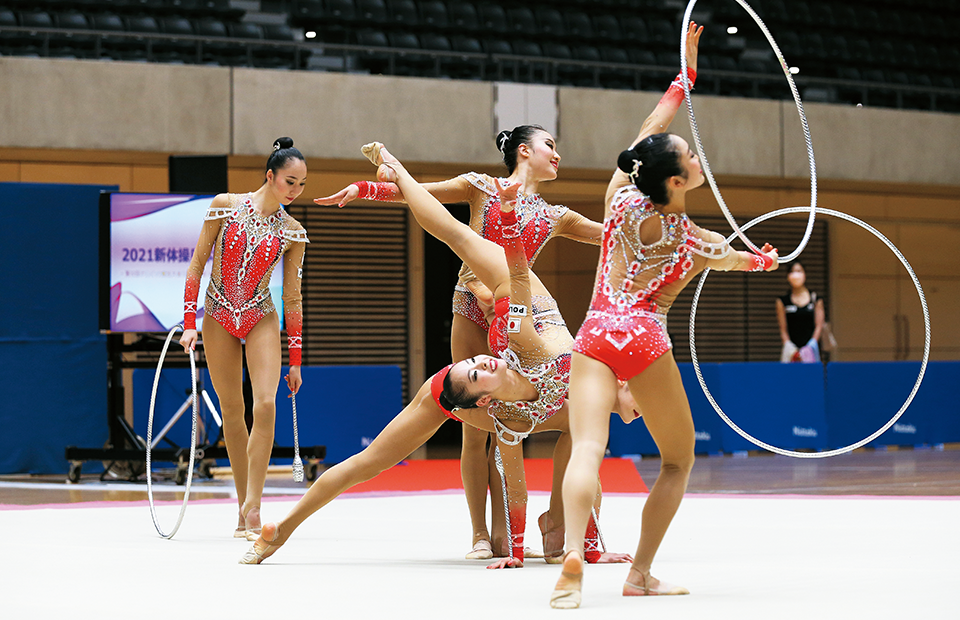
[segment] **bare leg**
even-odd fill
[[[380,147],[379,155],[395,174],[396,178],[395,182],[403,193],[404,198],[414,216],[423,229],[446,244],[461,258],[490,290],[495,299],[505,295],[510,283],[509,271],[502,246],[480,236],[468,226],[460,222],[450,214],[444,206],[415,180],[386,148]]]
[[[246,336],[246,354],[254,400],[252,428],[247,446],[248,473],[246,499],[243,507],[251,533],[259,534],[259,515],[261,499],[274,440],[277,390],[280,381],[281,355],[279,316],[274,312],[264,317]]]
[[[644,420],[661,454],[661,471],[644,505],[642,516],[641,536],[636,555],[624,589],[624,595],[651,594],[687,594],[685,589],[662,583],[650,576],[650,569],[656,553],[684,495],[694,461],[695,433],[690,408],[672,352],[668,352],[652,364],[642,373],[629,381],[631,392],[644,413]]]
[[[585,534],[592,507],[598,492],[598,474],[605,451],[609,432],[609,416],[615,405],[618,387],[615,374],[604,364],[574,351],[572,361],[569,399],[572,448],[562,487],[567,547],[562,572],[551,598],[551,606],[578,606],[582,581]]]
[[[265,525],[263,533],[240,562],[245,563],[257,563],[269,556],[286,541],[293,532],[305,519],[351,487],[374,477],[386,469],[400,462],[432,436],[447,418],[433,404],[428,392],[430,385],[425,385],[412,403],[393,419],[370,445],[361,452],[325,471],[313,484],[307,492],[284,519],[277,523]]]
[[[246,450],[249,436],[244,418],[244,405],[242,385],[242,346],[239,340],[228,332],[210,316],[203,323],[203,339],[205,356],[212,383],[220,404],[223,424],[223,435],[228,454],[241,513],[237,534],[243,538],[244,522],[242,508],[247,494],[247,475],[248,467]]]
[[[489,559],[492,555],[492,550],[488,553],[485,545],[476,546],[481,540],[490,543],[490,537],[486,522],[486,500],[489,481],[487,462],[487,440],[490,434],[466,424],[462,424],[461,475],[471,521],[473,550],[468,555],[468,559]],[[480,354],[489,354],[486,335],[474,322],[458,314],[454,314],[451,331],[451,351],[453,360],[462,360]]]
[[[572,440],[569,432],[561,432],[558,437],[553,454],[553,474],[549,510],[540,515],[538,523],[542,536],[544,557],[547,563],[559,563],[559,557],[563,554],[565,529],[564,525],[562,493],[563,478],[569,461],[572,447]]]

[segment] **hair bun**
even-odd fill
[[[638,154],[631,148],[620,153],[617,164],[619,169],[629,175],[635,184],[642,176],[640,170],[642,163]]]
[[[498,149],[501,153],[505,152],[506,146],[510,139],[512,135],[512,131],[508,130],[503,130],[497,135],[496,141]]]
[[[276,140],[273,144],[273,148],[275,151],[281,149],[287,149],[293,147],[294,143],[293,139],[288,137],[281,137]]]

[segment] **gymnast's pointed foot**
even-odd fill
[[[574,609],[580,607],[584,560],[582,555],[577,550],[570,550],[564,555],[562,560],[563,568],[560,577],[550,598],[550,607],[557,609]]]
[[[642,573],[635,568],[631,567],[627,580],[624,584],[622,592],[623,596],[642,596],[665,595],[684,595],[689,594],[689,590],[685,588],[664,582],[651,576],[649,571]]]
[[[564,525],[557,525],[550,517],[548,510],[539,516],[538,523],[542,535],[543,555],[546,563],[551,564],[559,564],[562,560],[565,531]]]
[[[243,555],[239,562],[242,564],[260,564],[264,560],[270,556],[285,543],[285,539],[280,536],[279,523],[268,523],[263,526],[261,535],[256,540],[252,547]]]
[[[372,142],[362,146],[361,149],[362,154],[374,165],[379,166],[383,161],[380,156],[380,152],[383,147],[382,143],[378,142]]]

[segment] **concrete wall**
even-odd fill
[[[499,128],[493,126],[493,83],[483,82],[156,64],[15,58],[0,58],[0,105],[5,123],[0,124],[0,147],[110,150],[185,153],[264,154],[278,135],[292,135],[309,158],[359,159],[358,146],[375,138],[386,143],[407,161],[495,164],[498,159],[493,140]],[[948,156],[960,136],[960,115],[812,104],[806,106],[823,179],[960,185],[960,166]],[[806,151],[794,103],[699,96],[694,100],[705,151],[716,174],[791,178],[807,176]],[[568,167],[608,170],[618,150],[630,142],[660,94],[560,87],[558,141]],[[671,129],[688,139],[691,131],[683,109]]]
[[[291,135],[309,160],[310,174],[304,200],[336,191],[353,180],[372,177],[373,169],[360,155],[359,146],[371,140],[384,141],[424,181],[448,178],[469,169],[502,173],[495,144],[495,87],[491,83],[392,77],[130,63],[0,57],[0,181],[117,184],[124,191],[167,191],[167,155],[229,153],[231,190],[247,191],[261,183],[263,163],[276,136]],[[901,249],[919,275],[931,307],[934,359],[960,359],[960,324],[955,319],[960,296],[960,170],[954,147],[960,137],[960,115],[811,104],[805,106],[818,164],[819,205],[852,214],[876,227]],[[799,119],[793,102],[695,96],[694,102],[703,147],[726,200],[741,221],[776,208],[809,204],[808,162]],[[909,334],[910,359],[917,359],[923,340],[921,310],[912,284],[895,256],[870,234],[839,221],[830,227],[831,313],[843,360],[891,359]],[[630,143],[661,94],[560,87],[557,139],[562,158],[560,178],[540,188],[547,201],[566,204],[594,219],[602,218],[602,196],[618,152]],[[589,301],[598,250],[558,239],[541,254],[537,272],[554,293],[571,326],[579,325]],[[720,212],[711,191],[705,188],[690,195],[688,209],[692,215]],[[688,140],[692,138],[685,108],[669,128]]]

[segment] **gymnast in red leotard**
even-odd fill
[[[213,251],[212,277],[205,298],[203,332],[207,366],[222,409],[223,431],[240,506],[238,526],[233,536],[254,540],[260,531],[260,503],[274,437],[276,395],[282,359],[279,320],[269,289],[270,278],[281,256],[285,257],[283,279],[284,316],[287,329],[290,371],[286,379],[290,390],[295,393],[301,385],[302,303],[300,285],[305,245],[308,241],[305,229],[282,208],[297,198],[303,190],[306,178],[306,162],[290,138],[277,139],[274,150],[268,160],[264,183],[255,193],[216,195],[208,209],[198,243],[187,271],[184,301],[184,331],[180,341],[186,351],[195,347],[198,336],[196,322],[198,293],[204,266]],[[245,423],[242,387],[242,345],[246,341],[246,359],[253,391],[253,426],[249,434]]]
[[[467,203],[470,208],[469,227],[480,236],[501,245],[499,210],[500,206],[496,183],[519,186],[516,209],[524,248],[531,270],[541,250],[550,239],[557,236],[592,244],[599,244],[601,225],[564,206],[548,204],[538,193],[540,184],[558,178],[560,158],[553,135],[536,125],[523,125],[501,132],[495,141],[509,176],[498,178],[472,171],[444,181],[421,184],[431,195],[444,204]],[[501,484],[493,462],[493,450],[486,451],[489,433],[464,424],[462,430],[461,474],[472,525],[472,550],[465,556],[469,559],[486,559],[503,553],[490,540],[503,540],[506,526],[498,492]],[[493,295],[464,263],[453,296],[453,318],[451,326],[451,359],[455,361],[491,353],[487,346],[488,318],[492,312]],[[341,206],[356,199],[392,202],[404,201],[403,195],[395,183],[358,181],[330,196],[316,199],[316,204]],[[534,297],[532,311],[547,320],[546,315],[551,312],[559,318],[556,301],[548,297]],[[563,521],[554,521],[545,512],[539,520],[542,532],[562,538]],[[486,521],[486,498],[488,486],[491,490],[492,529],[488,529]]]
[[[540,321],[531,310],[534,294],[547,294],[542,285],[529,271],[514,208],[517,185],[503,189],[503,203],[499,206],[504,243],[502,247],[482,237],[458,221],[378,144],[370,160],[377,163],[382,155],[399,183],[414,214],[425,230],[449,245],[478,275],[499,301],[504,320],[495,320],[492,345],[500,356],[479,355],[449,366],[423,384],[410,404],[401,411],[363,451],[325,471],[281,522],[264,524],[261,536],[242,558],[240,563],[259,564],[277,550],[307,518],[349,488],[384,471],[417,449],[449,418],[496,435],[506,479],[506,489],[497,489],[507,496],[508,533],[503,540],[503,557],[488,568],[523,567],[526,493],[521,440],[532,432],[558,430],[565,437],[568,417],[565,403],[572,337],[563,323]],[[632,559],[627,554],[603,553],[597,540],[587,559],[598,562],[623,562]],[[565,467],[567,454],[560,450],[560,440],[554,458],[556,485]],[[625,401],[615,407],[625,420],[635,418],[634,403]],[[585,523],[583,535],[597,539],[596,528]],[[560,499],[557,495],[550,500],[552,510]],[[558,547],[547,551],[562,552],[562,538]]]
[[[701,185],[704,179],[697,156],[681,137],[663,132],[674,117],[685,94],[680,75],[641,127],[638,138],[621,155],[607,190],[603,240],[591,305],[574,345],[569,398],[572,452],[562,487],[567,538],[562,572],[549,601],[553,608],[574,608],[580,606],[584,551],[583,529],[590,515],[590,493],[595,493],[597,472],[603,458],[609,432],[608,408],[618,396],[618,380],[625,380],[643,413],[644,421],[661,454],[661,471],[643,507],[640,542],[622,591],[624,596],[688,594],[686,589],[660,581],[649,574],[653,559],[685,492],[694,459],[695,435],[691,412],[666,330],[666,314],[685,285],[704,269],[754,271],[777,269],[778,251],[767,243],[758,255],[733,250],[719,234],[697,227],[685,213],[685,193]],[[695,81],[699,38],[703,29],[691,22],[686,47],[689,83]]]

